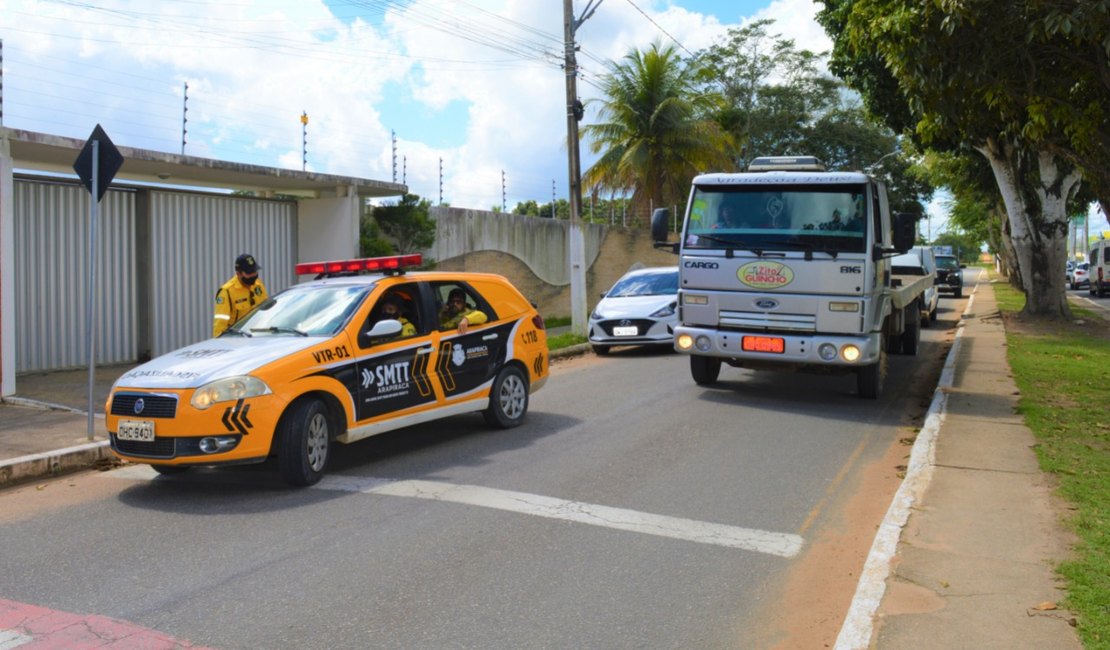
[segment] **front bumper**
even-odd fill
[[[684,326],[675,327],[675,348],[678,352],[702,356],[715,357],[735,362],[750,362],[754,363],[835,367],[859,367],[873,364],[879,360],[882,347],[882,336],[879,332],[861,336],[839,335],[770,333],[759,333]],[[773,337],[783,341],[783,352],[768,352],[748,351],[741,348],[744,336]],[[822,346],[833,345],[837,354],[831,359],[822,358],[820,354]],[[853,361],[846,359],[843,351],[851,345],[859,350],[859,357]],[[684,349],[679,343],[686,336],[690,337],[693,346]]]

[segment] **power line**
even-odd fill
[[[692,57],[695,55],[687,49],[684,45],[664,29],[653,19],[650,16],[637,6],[633,0],[627,0],[627,2],[657,28],[661,32],[673,41],[684,51]]]

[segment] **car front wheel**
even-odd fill
[[[527,411],[529,400],[528,382],[522,371],[514,366],[506,366],[498,373],[491,390],[489,406],[482,412],[487,423],[497,428],[510,428],[518,426],[523,420]]]
[[[302,487],[314,485],[321,479],[325,471],[330,452],[331,438],[331,420],[325,405],[319,399],[310,399],[296,403],[282,418],[279,424],[278,439],[279,439],[278,462],[281,474],[285,481],[292,485]]]

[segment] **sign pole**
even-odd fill
[[[98,184],[99,178],[99,141],[92,140],[92,164],[90,206],[90,219],[88,249],[89,266],[87,276],[86,344],[88,351],[88,411],[87,439],[93,442],[95,429],[94,389],[95,377],[95,340],[94,331],[95,327],[94,310],[95,306],[96,246],[97,216],[99,200]]]

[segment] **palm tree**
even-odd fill
[[[590,139],[590,152],[603,154],[583,175],[583,185],[598,191],[632,192],[631,207],[642,210],[650,206],[660,207],[682,202],[688,193],[690,181],[696,173],[728,167],[729,138],[710,117],[720,101],[719,96],[699,90],[694,66],[683,61],[672,46],[664,47],[656,41],[644,53],[634,49],[620,62],[610,63],[610,70],[603,78],[603,98],[591,102],[600,103],[599,122],[583,126],[583,135]]]

